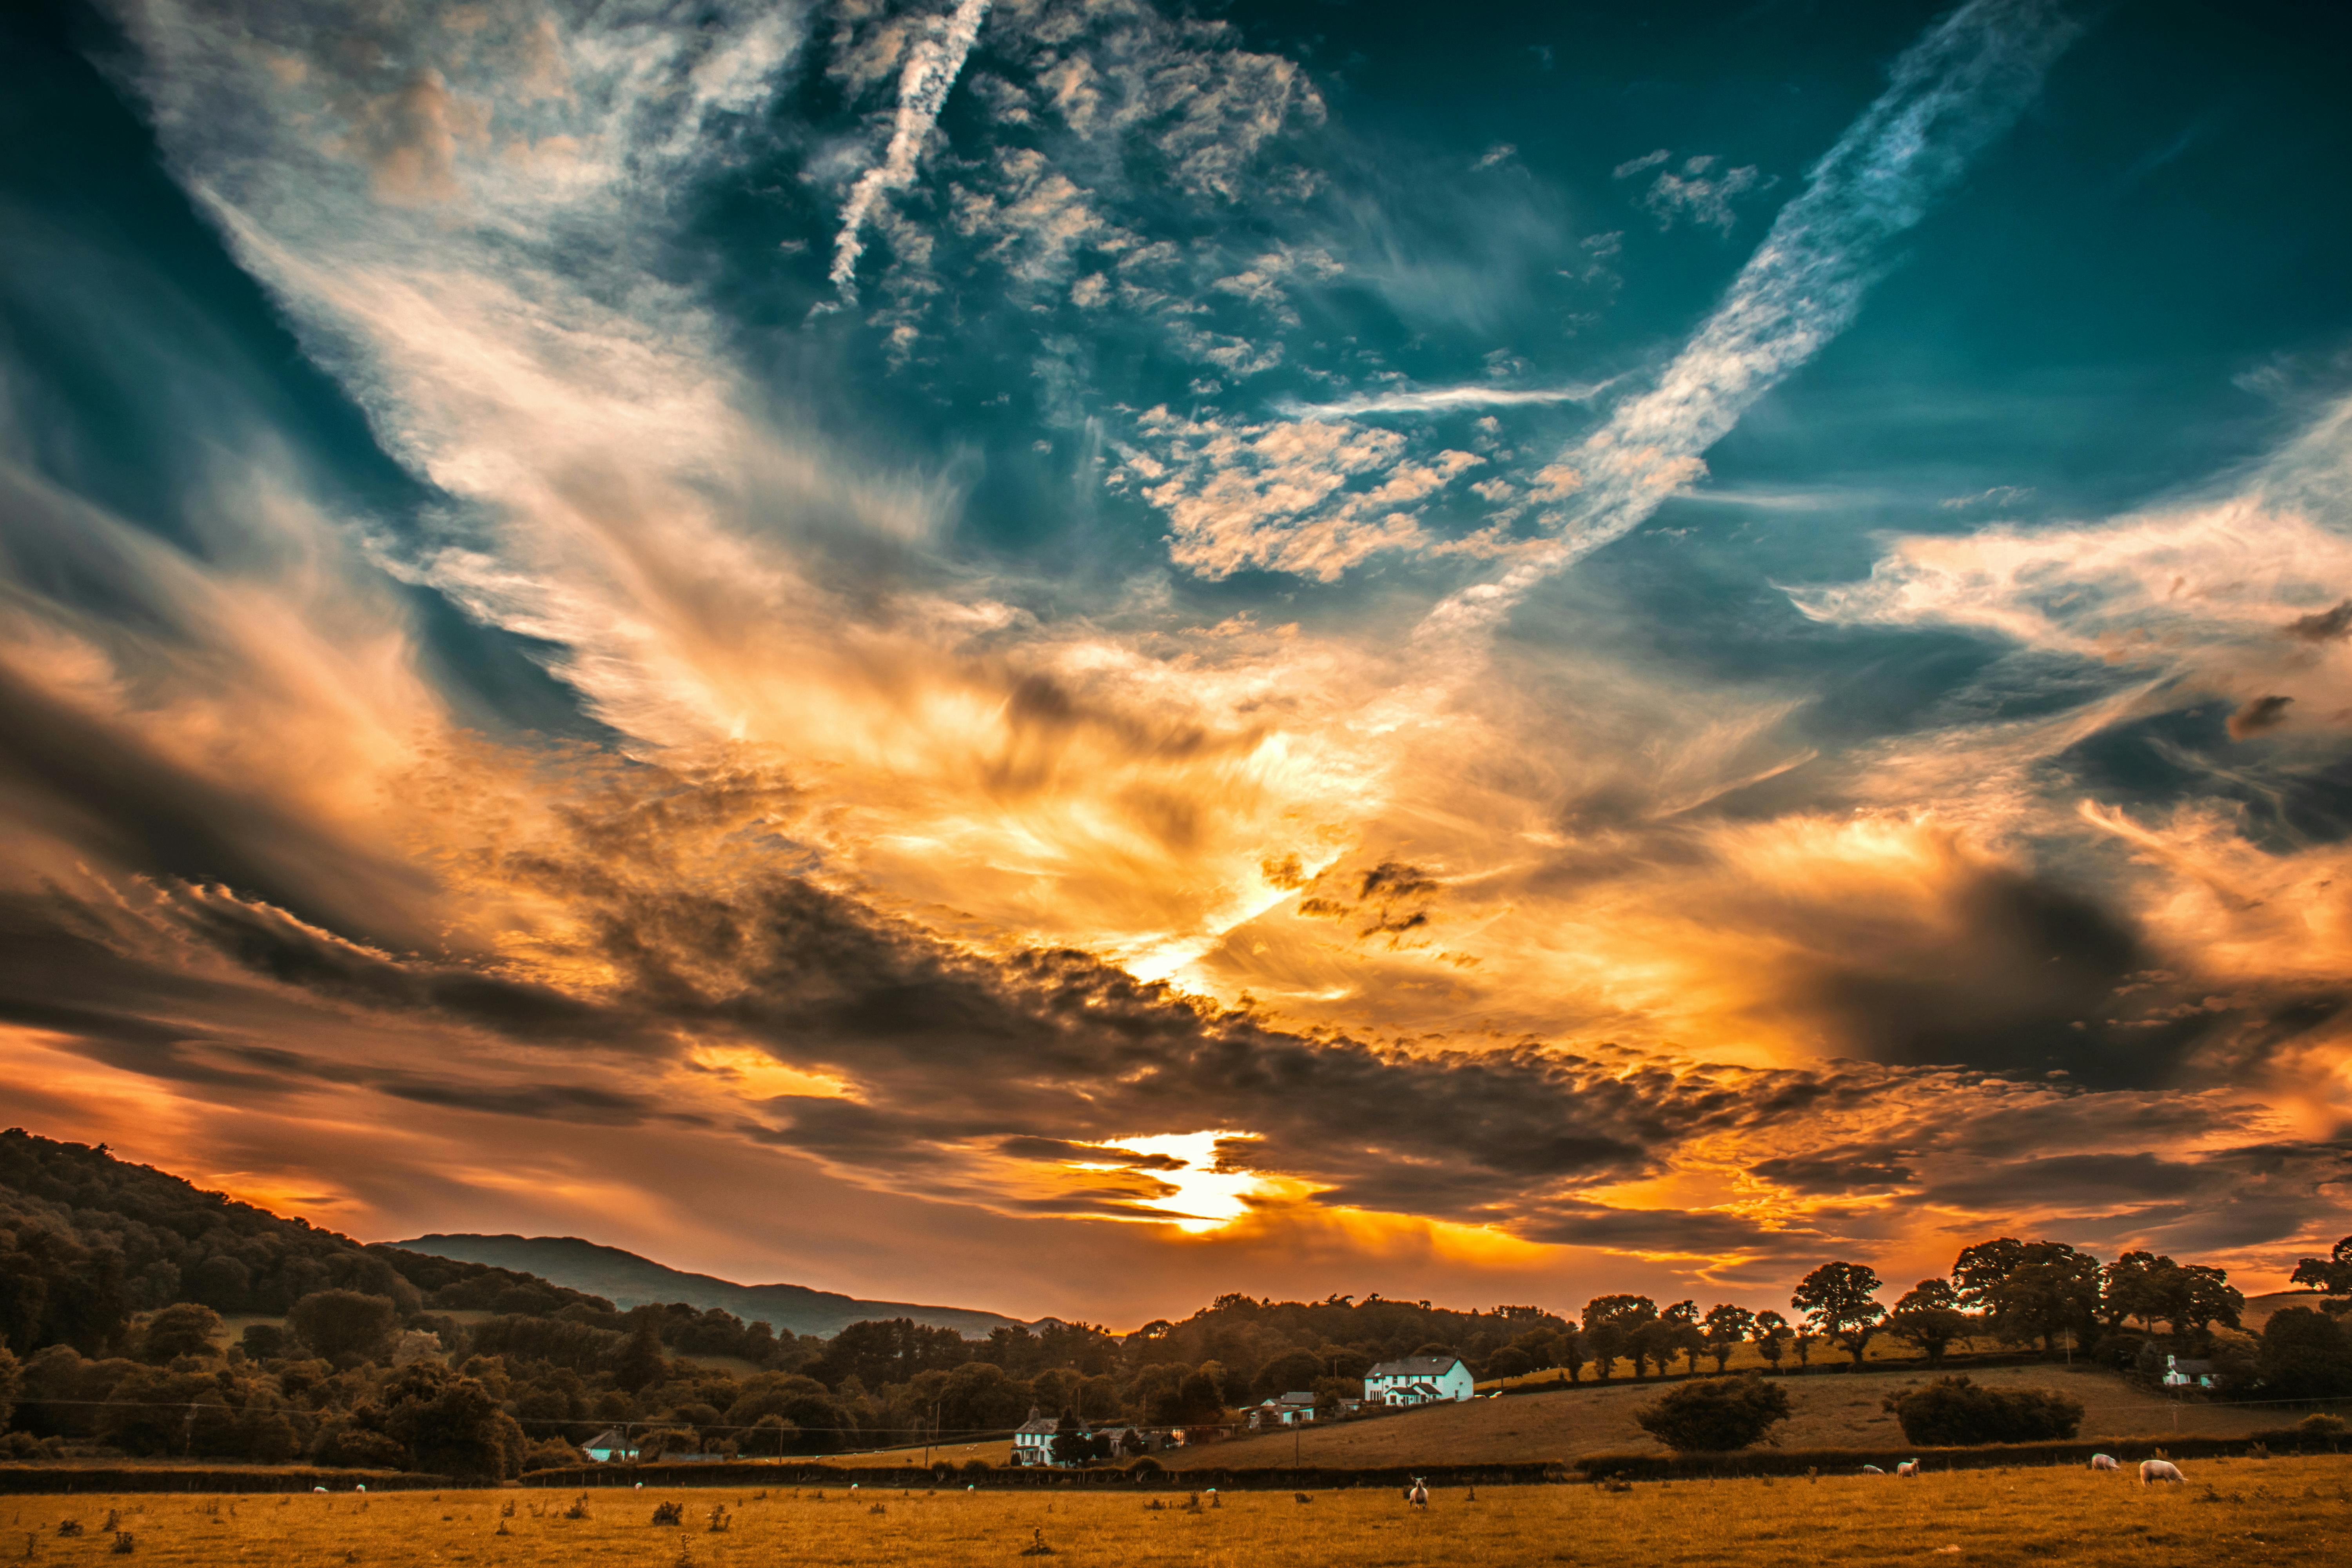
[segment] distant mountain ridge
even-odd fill
[[[853,1321],[902,1318],[982,1339],[997,1327],[1019,1325],[1020,1320],[984,1310],[867,1300],[784,1283],[747,1285],[676,1269],[625,1250],[580,1238],[509,1235],[436,1234],[387,1244],[406,1251],[531,1273],[551,1282],[608,1299],[624,1310],[639,1305],[686,1302],[702,1310],[721,1309],[749,1321],[765,1321],[780,1331],[830,1336]]]

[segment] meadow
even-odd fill
[[[2191,1463],[2187,1488],[2142,1489],[2131,1479],[2068,1468],[1973,1471],[1935,1475],[1641,1484],[1621,1491],[1584,1485],[1437,1491],[1423,1511],[1385,1488],[1297,1495],[1287,1492],[1063,1494],[976,1491],[850,1491],[845,1489],[600,1490],[580,1496],[506,1490],[383,1495],[25,1497],[0,1501],[6,1558],[58,1565],[137,1564],[277,1568],[465,1564],[494,1568],[645,1568],[909,1564],[954,1568],[1050,1555],[1076,1568],[1267,1568],[1338,1563],[1352,1568],[1501,1568],[1507,1564],[1739,1564],[1760,1568],[1816,1568],[1819,1563],[2143,1565],[2341,1563],[2352,1551],[2352,1457]],[[666,1503],[677,1504],[678,1525],[648,1522]]]
[[[1567,1460],[1591,1453],[1660,1453],[1664,1447],[1635,1424],[1635,1414],[1659,1397],[1660,1385],[1629,1381],[1436,1406],[1370,1419],[1252,1436],[1161,1456],[1171,1468],[1283,1467],[1297,1464],[1339,1468]],[[2174,1402],[2102,1368],[2045,1364],[1971,1369],[1969,1374],[1986,1386],[2053,1388],[2083,1402],[2085,1438],[2183,1436],[2232,1437],[2284,1424],[2279,1412],[2264,1407]],[[1902,1445],[1901,1429],[1881,1405],[1886,1393],[1936,1374],[1909,1366],[1887,1372],[1821,1371],[1777,1379],[1791,1398],[1792,1418],[1773,1432],[1779,1446],[1790,1448]]]

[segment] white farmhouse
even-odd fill
[[[1053,1462],[1053,1440],[1059,1425],[1057,1420],[1043,1416],[1034,1405],[1030,1410],[1028,1420],[1015,1430],[1013,1440],[1012,1463],[1017,1466],[1047,1465]]]
[[[1366,1374],[1364,1397],[1366,1405],[1397,1406],[1471,1400],[1475,1394],[1475,1381],[1467,1365],[1456,1356],[1417,1356],[1377,1363]]]

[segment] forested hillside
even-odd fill
[[[624,1309],[646,1304],[688,1302],[701,1309],[717,1309],[797,1333],[829,1335],[856,1321],[905,1318],[924,1325],[979,1336],[1017,1321],[1003,1314],[976,1310],[860,1299],[792,1284],[746,1285],[669,1268],[633,1253],[574,1237],[526,1237],[515,1235],[436,1234],[390,1244],[409,1251],[496,1266],[528,1273],[607,1299]]]

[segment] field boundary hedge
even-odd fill
[[[752,1463],[646,1464],[579,1467],[533,1472],[521,1479],[524,1486],[559,1489],[588,1489],[601,1487],[777,1486],[858,1487],[862,1489],[910,1489],[970,1486],[988,1489],[1149,1489],[1181,1492],[1210,1490],[1330,1490],[1354,1487],[1407,1487],[1418,1477],[1437,1487],[1530,1485],[1575,1479],[1567,1467],[1555,1462],[1341,1468],[1308,1468],[1135,1471],[1111,1467],[1070,1470],[1041,1467],[997,1467],[975,1470],[953,1467],[853,1468],[808,1463]]]
[[[1851,1473],[1870,1463],[1888,1471],[1906,1459],[1917,1458],[1925,1471],[2087,1464],[2093,1454],[2106,1453],[2127,1464],[2159,1456],[2179,1460],[2243,1457],[2266,1445],[2293,1451],[2301,1435],[2284,1429],[2241,1437],[2168,1436],[2080,1440],[1955,1447],[1849,1447],[1791,1449],[1754,1448],[1724,1453],[1610,1453],[1585,1455],[1571,1462],[1586,1479],[1664,1479],[1803,1475],[1811,1469],[1825,1474]]]
[[[411,1472],[310,1468],[166,1466],[111,1463],[100,1465],[52,1464],[0,1464],[0,1494],[196,1492],[308,1492],[322,1485],[331,1491],[350,1491],[362,1484],[372,1491],[456,1489],[459,1484],[447,1477]]]

